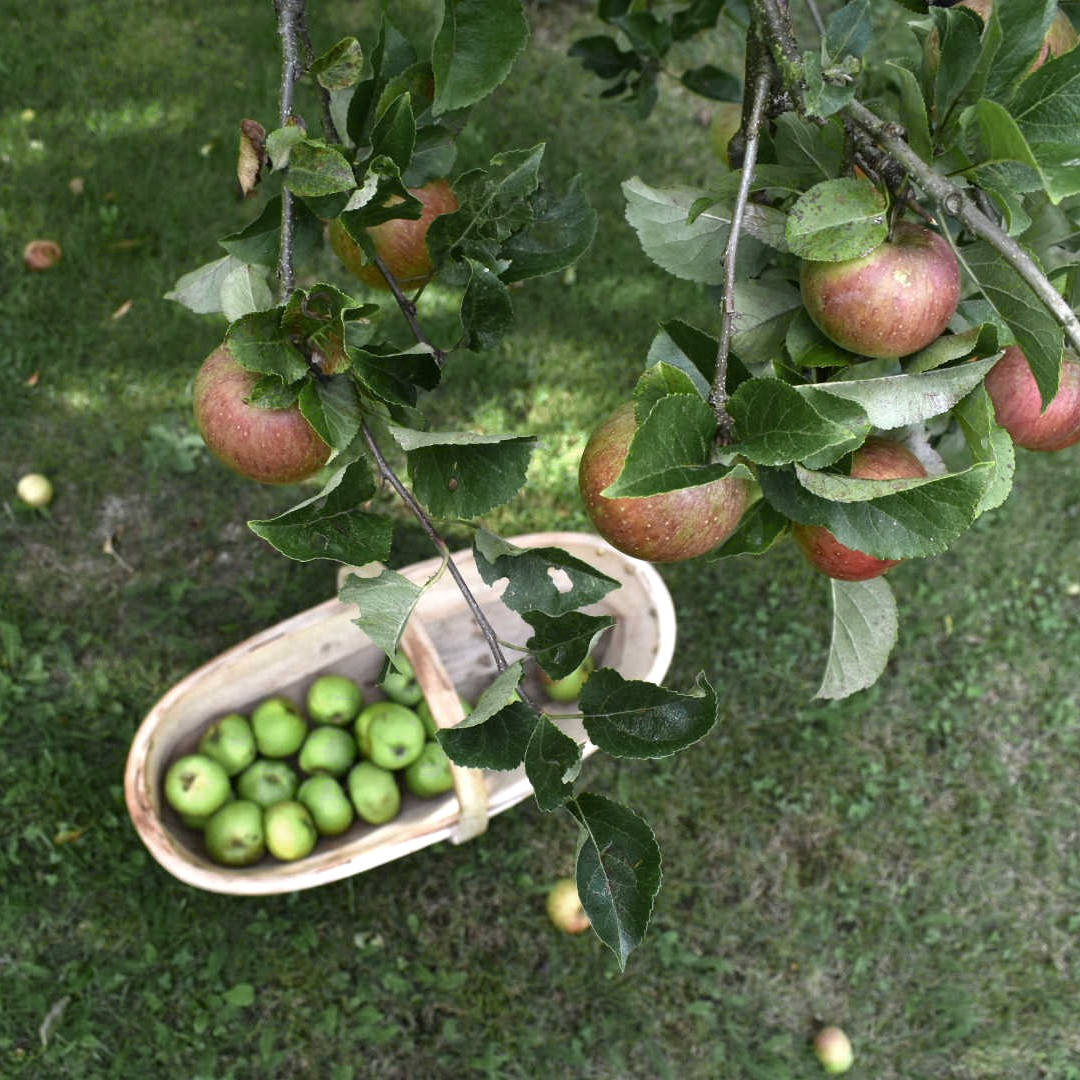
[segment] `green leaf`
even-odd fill
[[[520,701],[505,706],[493,715],[474,723],[472,713],[460,724],[438,731],[435,736],[453,762],[465,767],[505,771],[517,768],[523,761],[540,718],[530,706]]]
[[[861,408],[854,406],[840,411],[839,415],[827,415],[815,406],[819,399],[800,394],[797,389],[775,377],[752,379],[742,384],[729,399],[728,411],[735,424],[736,443],[731,449],[760,465],[779,465],[835,450],[836,457],[862,442],[871,426]]]
[[[898,622],[896,604],[891,588],[882,576],[871,580],[850,582],[830,580],[833,618],[830,651],[822,683],[815,697],[827,699],[840,699],[873,685],[884,671],[890,653],[897,639]]]
[[[920,374],[905,374],[872,379],[832,382],[797,387],[797,392],[807,399],[816,400],[824,393],[834,395],[856,404],[863,410],[871,425],[884,430],[915,424],[945,412],[967,395],[982,379],[997,359],[986,359]]]
[[[545,716],[541,716],[533,730],[524,755],[526,775],[533,788],[538,808],[542,811],[549,812],[556,809],[573,795],[572,784],[580,772],[582,757],[581,747]]]
[[[266,375],[258,378],[245,400],[249,404],[256,408],[271,409],[284,409],[296,404],[301,390],[309,383],[306,378],[286,385],[275,375]]]
[[[516,661],[499,674],[480,695],[472,710],[457,727],[474,726],[482,724],[509,705],[520,700],[518,690],[523,674],[523,661]]]
[[[886,200],[874,185],[864,180],[846,178],[821,182],[800,196],[789,212],[786,227],[786,239],[790,250],[801,258],[827,262],[836,262],[861,257],[880,245],[887,237]]]
[[[828,21],[824,43],[824,52],[826,59],[826,66],[835,66],[844,56],[849,54],[861,58],[871,43],[873,30],[869,0],[852,0],[834,13]]]
[[[685,374],[702,397],[708,397],[715,371],[718,348],[717,339],[703,331],[681,320],[675,319],[663,323],[651,343],[646,362],[651,366],[667,365],[676,368]]]
[[[225,341],[237,362],[247,370],[261,374],[275,374],[288,384],[294,382],[309,374],[309,368],[302,354],[291,341],[288,334],[281,327],[282,307],[246,315],[230,325],[226,333]]]
[[[202,266],[181,276],[170,291],[166,292],[163,298],[174,301],[199,314],[214,314],[222,311],[221,292],[222,285],[232,272],[244,265],[242,260],[230,254]]]
[[[940,554],[973,523],[977,507],[993,477],[989,465],[976,465],[963,472],[922,479],[884,481],[856,479],[836,474],[813,473],[798,466],[758,470],[758,481],[770,505],[793,520],[826,527],[842,544],[882,559],[900,559]]]
[[[1080,193],[1080,159],[1075,142],[1054,144],[1048,143],[1036,143],[1032,148],[1044,189],[1053,203],[1058,204],[1064,199]]]
[[[360,615],[353,621],[368,637],[388,655],[392,655],[397,651],[404,628],[423,591],[422,587],[392,570],[382,569],[376,577],[362,577],[356,574],[349,574],[338,592],[341,603],[358,605]]]
[[[732,346],[739,359],[752,368],[766,367],[781,356],[786,334],[792,320],[802,308],[801,294],[786,281],[764,278],[759,280],[736,280],[735,299],[735,332],[732,339]]]
[[[570,46],[567,55],[580,61],[585,68],[603,79],[616,79],[626,72],[640,70],[642,62],[635,51],[620,49],[614,39],[607,35],[594,35],[578,39]]]
[[[1000,341],[1001,335],[997,326],[991,323],[982,323],[970,329],[952,334],[944,334],[918,353],[906,359],[904,366],[906,374],[917,374],[932,370],[945,364],[972,355],[983,357],[999,352],[1003,346]]]
[[[799,170],[804,175],[807,188],[819,180],[828,180],[836,177],[843,171],[845,156],[845,134],[840,120],[833,118],[821,126],[795,112],[787,112],[777,118],[774,148],[779,164]]]
[[[395,163],[400,170],[406,169],[410,163],[416,140],[416,125],[409,93],[403,93],[395,99],[383,113],[374,126],[371,137],[373,154],[386,156]]]
[[[564,197],[557,198],[541,190],[533,199],[533,221],[509,237],[500,250],[500,257],[510,263],[499,275],[502,281],[510,283],[559,271],[573,264],[590,246],[596,231],[597,216],[582,188],[582,177],[574,176]]]
[[[952,410],[974,461],[991,463],[993,470],[993,479],[976,509],[978,515],[1002,505],[1010,495],[1015,468],[1015,447],[1009,434],[997,424],[993,404],[984,386],[980,385]]]
[[[960,6],[947,9],[932,7],[930,12],[938,33],[940,45],[940,58],[934,77],[933,98],[938,124],[944,123],[952,107],[960,98],[976,71],[982,50],[982,21],[969,9]]]
[[[958,257],[1000,319],[1008,326],[1028,360],[1040,391],[1044,408],[1056,395],[1064,344],[1063,330],[1034,291],[1006,261],[986,241],[978,241],[955,249]]]
[[[787,517],[779,513],[764,499],[759,499],[743,515],[736,529],[724,543],[710,552],[707,557],[711,560],[733,557],[745,554],[758,555],[770,550],[777,541],[787,534],[789,522]]]
[[[444,0],[442,21],[431,49],[436,88],[433,110],[435,115],[474,104],[495,89],[507,76],[516,58],[525,46],[529,31],[520,0]]]
[[[1000,23],[1001,40],[989,72],[984,92],[989,97],[1005,101],[1028,72],[1040,51],[1047,31],[1058,9],[1057,0],[1011,0],[993,6],[991,17]]]
[[[932,161],[933,153],[926,104],[918,80],[912,71],[898,63],[890,61],[886,65],[897,84],[899,95],[899,117],[909,143],[917,155],[925,161]]]
[[[708,394],[708,389],[702,390],[690,375],[683,370],[663,362],[646,369],[635,384],[633,397],[635,410],[635,416],[639,424],[643,423],[656,404],[662,399],[671,395],[688,394],[703,397]]]
[[[1038,164],[1024,136],[1013,118],[1002,105],[987,99],[980,99],[972,109],[977,122],[985,151],[990,159],[1017,161],[1037,170]]]
[[[345,90],[356,85],[361,79],[364,61],[362,49],[356,37],[345,37],[323,53],[310,65],[309,74],[313,75],[320,86],[329,91]]]
[[[249,983],[237,983],[222,993],[222,998],[227,1004],[234,1007],[247,1007],[253,1005],[256,1000],[255,988]]]
[[[847,367],[856,361],[856,357],[851,353],[839,347],[824,335],[813,322],[805,310],[800,310],[788,327],[784,343],[792,362],[798,367]]]
[[[301,392],[299,399],[300,408],[303,415],[323,440],[334,449],[341,450],[349,446],[359,431],[362,418],[361,407],[354,382],[348,375],[344,374],[310,380]]]
[[[222,310],[227,319],[233,321],[253,312],[265,311],[275,307],[274,297],[267,282],[265,268],[244,264],[233,269],[222,281],[220,296]]]
[[[220,246],[243,262],[259,264],[270,267],[276,267],[279,254],[281,218],[281,195],[275,195],[265,205],[258,217],[241,230],[219,241]],[[294,212],[293,253],[295,262],[302,263],[309,259],[321,241],[323,223],[316,218],[302,201],[294,201]]]
[[[305,139],[305,131],[299,124],[291,124],[284,127],[273,130],[266,136],[266,150],[274,169],[281,172],[288,167],[292,150]]]
[[[597,935],[614,953],[622,970],[630,953],[644,938],[661,881],[660,851],[652,831],[644,819],[627,808],[602,796],[584,792],[568,803],[568,809],[581,826],[576,869],[576,881],[579,897]]]
[[[557,547],[519,548],[481,528],[477,530],[474,545],[476,567],[483,581],[490,587],[505,577],[508,581],[500,600],[517,613],[540,611],[554,617],[598,602],[619,585],[618,581]],[[566,585],[561,589],[556,583],[556,574]]]
[[[1080,124],[1080,49],[1074,48],[1063,55],[1046,63],[1021,83],[1010,106],[1011,114],[1030,143],[1075,144],[1076,132]]]
[[[441,369],[429,349],[419,345],[405,352],[382,353],[370,348],[355,347],[349,344],[351,332],[351,327],[346,332],[346,352],[350,360],[350,371],[368,394],[390,405],[416,406],[419,388],[430,390],[437,386],[441,378]],[[354,337],[359,338],[363,328]]]
[[[304,562],[319,559],[329,559],[352,565],[360,565],[389,558],[393,529],[390,519],[364,511],[361,507],[375,492],[367,462],[360,461],[350,465],[325,497],[309,500],[272,519],[248,521],[251,530],[288,558]]]
[[[494,271],[475,259],[465,258],[461,263],[468,268],[468,282],[463,295],[460,308],[460,317],[464,333],[462,345],[473,352],[495,347],[513,326],[514,320],[513,306],[507,286]]]
[[[320,197],[349,191],[356,187],[356,180],[350,164],[338,150],[319,141],[304,139],[291,149],[285,184],[295,195],[303,197]]]
[[[527,436],[493,435],[453,432],[421,432],[390,424],[390,433],[407,453],[408,467],[415,495],[436,518],[475,518],[510,500],[524,484],[529,461],[537,440]]]
[[[680,81],[688,90],[713,100],[740,102],[743,96],[742,82],[739,78],[724,70],[710,63],[684,72]]]
[[[681,694],[649,682],[625,679],[612,668],[603,668],[593,672],[581,692],[579,704],[584,714],[584,725],[590,739],[596,746],[615,757],[646,759],[668,757],[696,743],[712,730],[719,717],[719,704],[715,691],[701,672],[690,694]]]
[[[674,13],[671,21],[672,35],[675,41],[685,40],[714,26],[724,6],[725,0],[690,0],[689,4]]]
[[[526,641],[526,646],[542,669],[553,679],[564,678],[574,672],[585,660],[603,632],[614,625],[614,618],[609,615],[592,615],[574,610],[554,618],[541,611],[523,612],[523,618],[533,628],[534,634]]]
[[[851,103],[855,97],[855,83],[850,77],[853,71],[846,72],[849,78],[840,82],[825,71],[819,54],[815,52],[806,52],[802,55],[806,86],[804,101],[807,115],[812,117],[827,118],[839,112]],[[858,61],[851,61],[850,66],[857,70]]]

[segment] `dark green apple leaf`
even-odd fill
[[[309,373],[309,367],[302,353],[292,343],[287,332],[281,327],[282,307],[251,313],[231,324],[226,332],[225,341],[237,362],[247,370],[255,373],[276,375],[287,383],[295,382]]]
[[[1074,48],[1058,58],[1051,60],[1023,80],[1010,104],[1009,111],[1030,143],[1075,144],[1077,126],[1080,121],[1080,51]]]
[[[1080,193],[1080,170],[1077,166],[1078,158],[1075,142],[1054,144],[1048,143],[1037,143],[1031,148],[1038,165],[1039,173],[1045,191],[1054,204],[1058,204],[1064,199]]]
[[[472,351],[480,351],[495,347],[512,327],[514,322],[513,306],[507,286],[498,274],[479,261],[468,257],[461,259],[461,264],[468,269],[468,283],[463,294],[460,307],[460,318],[463,330],[462,346]]]
[[[350,361],[350,371],[368,394],[388,404],[415,406],[418,398],[417,388],[431,390],[437,386],[441,377],[441,370],[432,353],[424,346],[417,346],[405,352],[381,353],[372,348],[357,348],[347,344],[346,351]],[[348,344],[351,334],[350,327],[345,333]]]
[[[976,509],[976,516],[1002,505],[1010,494],[1015,470],[1015,447],[1009,434],[997,424],[993,404],[984,386],[980,385],[953,409],[953,415],[958,422],[973,460],[977,462],[989,462],[993,467],[993,479]]]
[[[580,61],[585,68],[603,79],[616,79],[626,72],[641,70],[642,62],[635,50],[621,50],[612,37],[605,35],[595,35],[577,39],[569,48],[567,55]]]
[[[984,240],[955,249],[959,259],[999,318],[1008,326],[1028,360],[1040,391],[1044,407],[1051,401],[1057,392],[1064,341],[1063,330],[1033,290],[1007,262]],[[1080,51],[1074,49],[1067,57]]]
[[[244,262],[276,267],[279,253],[281,216],[281,197],[277,194],[267,202],[258,217],[241,230],[222,239],[219,243],[227,252]],[[309,259],[321,240],[322,224],[310,211],[302,201],[295,201],[294,206],[294,258],[299,264]]]
[[[529,29],[520,0],[444,0],[442,21],[432,47],[432,61],[436,87],[433,111],[435,115],[474,104],[495,89],[506,77],[528,38]]]
[[[300,125],[295,123],[271,131],[266,137],[265,147],[274,169],[281,172],[288,167],[292,150],[305,139],[305,129]]]
[[[582,760],[581,747],[545,716],[541,716],[534,728],[524,755],[525,774],[533,788],[537,806],[541,811],[548,812],[555,810],[573,795],[573,783],[580,771]]]
[[[797,387],[795,391],[808,400],[817,402],[822,394],[835,395],[858,405],[874,427],[885,430],[915,424],[946,412],[972,390],[996,362],[996,357],[919,374],[909,373],[878,378],[828,382]]]
[[[673,42],[670,23],[647,11],[631,11],[609,20],[627,36],[632,47],[647,60],[657,61],[667,53]]]
[[[977,122],[983,151],[991,162],[1006,161],[1016,161],[1035,169],[1039,166],[1024,136],[1016,122],[1006,109],[998,103],[984,98],[979,100],[971,109],[971,114]]]
[[[589,247],[596,232],[597,216],[582,189],[582,177],[574,176],[565,195],[559,199],[542,189],[533,198],[533,219],[530,223],[510,236],[500,250],[500,258],[510,263],[499,275],[503,282],[510,283],[559,271],[574,263]]]
[[[285,409],[295,404],[302,389],[307,383],[308,379],[302,379],[292,383],[285,384],[278,376],[266,375],[258,378],[245,400],[252,407],[267,409]]]
[[[339,591],[341,603],[358,605],[360,615],[353,621],[374,643],[390,656],[397,651],[403,631],[424,588],[396,572],[383,568],[376,576],[368,577],[349,573]],[[386,550],[388,556],[390,548],[390,540],[388,535]],[[381,561],[380,556],[366,561]]]
[[[356,187],[356,179],[351,166],[338,149],[316,140],[304,139],[291,149],[285,181],[286,185],[295,195],[303,197],[321,197],[350,191]]]
[[[319,85],[329,91],[344,90],[356,85],[361,79],[364,63],[363,53],[359,42],[353,37],[345,37],[315,59],[308,69],[308,73],[314,76]]]
[[[526,641],[526,646],[542,669],[553,679],[562,679],[574,672],[586,659],[602,633],[615,624],[611,615],[591,615],[575,610],[553,618],[541,611],[527,611],[521,615],[535,633]]]
[[[718,340],[698,328],[677,319],[662,323],[652,342],[647,357],[647,364],[651,366],[665,365],[678,369],[690,379],[696,391],[704,398],[708,396],[715,370],[718,347]],[[731,373],[729,369],[729,389],[732,385]]]
[[[622,971],[631,951],[643,941],[661,881],[660,851],[652,831],[644,819],[629,809],[602,796],[586,792],[569,801],[567,807],[580,826],[576,873],[577,891],[594,931],[615,955]]]
[[[967,8],[957,6],[951,8],[931,7],[930,13],[936,28],[940,45],[940,59],[934,75],[933,96],[933,108],[940,124],[945,122],[950,111],[970,82],[978,67],[982,48],[982,22],[976,14]]]
[[[509,705],[520,700],[518,688],[523,676],[524,666],[522,661],[516,661],[499,674],[487,688],[481,693],[472,710],[457,727],[474,726],[482,724]]]
[[[882,576],[869,580],[852,582],[830,579],[832,606],[832,631],[830,649],[824,677],[815,697],[833,700],[840,699],[873,685],[882,674],[897,638],[898,621],[896,604],[891,588]]]
[[[860,480],[835,474],[815,473],[796,467],[760,468],[757,479],[769,504],[793,520],[828,528],[841,543],[879,558],[899,559],[940,554],[974,522],[975,512],[993,478],[989,465],[976,465],[963,472],[918,480],[886,481]],[[874,490],[892,493],[873,497]],[[840,497],[863,501],[835,501]],[[812,493],[807,484],[820,489]]]
[[[998,327],[990,323],[981,323],[971,328],[957,333],[942,335],[924,349],[904,361],[905,374],[918,374],[939,368],[945,364],[970,356],[985,357],[997,353],[1004,347]]]
[[[855,58],[845,62],[843,73],[847,78],[840,80],[824,70],[819,53],[808,51],[803,54],[803,64],[806,86],[804,99],[807,115],[824,119],[833,116],[854,101],[856,88],[853,76],[858,72],[861,63]]]
[[[789,325],[785,338],[785,346],[792,361],[797,367],[845,367],[855,362],[855,356],[835,344],[820,331],[805,311],[801,309]]]
[[[505,577],[507,584],[501,597],[502,603],[517,613],[540,611],[555,617],[596,603],[614,589],[620,587],[619,582],[558,547],[523,548],[512,545],[481,527],[475,534],[474,551],[476,566],[482,580],[490,587]],[[561,578],[566,587],[560,588],[555,578]],[[603,542],[597,539],[598,551],[602,550]]]
[[[915,152],[925,161],[932,161],[933,153],[926,104],[916,75],[909,69],[894,61],[887,61],[886,68],[895,81],[899,96],[899,120],[905,131],[907,140]]]
[[[384,155],[393,161],[399,170],[405,170],[411,161],[417,133],[410,94],[406,92],[397,97],[382,114],[375,124],[371,136],[372,152],[376,155]]]
[[[722,559],[746,554],[758,555],[770,550],[777,541],[787,534],[789,522],[787,517],[777,512],[763,499],[759,499],[743,515],[736,529],[724,543],[707,554],[708,559]]]
[[[596,746],[615,757],[647,759],[667,757],[696,743],[712,730],[719,717],[719,704],[715,691],[703,674],[699,673],[690,694],[681,694],[650,682],[625,679],[612,668],[602,668],[592,673],[581,692],[579,704],[584,714],[584,725],[590,739]]]
[[[214,314],[222,311],[221,286],[230,273],[243,266],[243,260],[229,254],[183,275],[178,279],[172,289],[164,294],[163,298],[174,301],[199,314]]]
[[[275,305],[274,296],[267,281],[268,270],[264,267],[244,264],[232,270],[222,281],[220,297],[223,315],[232,322],[250,313],[273,309]]]
[[[362,186],[353,192],[346,203],[331,216],[338,216],[349,235],[370,254],[370,245],[365,230],[389,220],[400,218],[419,220],[424,205],[406,189],[395,164],[390,158],[380,157],[370,161]]]
[[[735,293],[735,330],[732,340],[732,346],[738,358],[755,373],[770,369],[773,360],[781,357],[787,331],[795,314],[803,309],[800,292],[783,279],[763,279],[755,281],[737,279]]]
[[[871,43],[873,31],[869,0],[852,0],[832,15],[827,24],[824,45],[825,66],[831,67],[836,66],[846,54],[861,58]]]
[[[375,118],[375,107],[388,80],[413,64],[417,58],[411,43],[382,15],[378,39],[370,58],[372,76],[359,83],[350,101],[346,128],[350,141],[359,146],[366,145],[371,125]]]
[[[804,185],[808,187],[819,181],[831,179],[843,173],[845,157],[845,135],[842,123],[834,117],[822,125],[814,122],[792,111],[777,117],[774,148],[779,164],[798,170],[804,176]]]
[[[888,225],[886,220],[887,202],[881,192],[869,181],[851,178],[822,181],[800,196],[789,212],[786,227],[786,238],[789,249],[802,258],[816,261],[835,262],[861,257],[880,245],[888,236]]]
[[[311,379],[300,393],[299,402],[302,414],[325,442],[333,448],[339,450],[346,448],[358,434],[362,418],[361,407],[355,384],[347,374]]]
[[[688,90],[713,100],[740,102],[743,96],[743,89],[741,79],[710,63],[684,72],[680,81]]]
[[[375,106],[375,118],[377,122],[384,118],[385,114],[403,95],[408,94],[412,112],[418,128],[432,123],[438,128],[448,132],[450,128],[443,128],[444,119],[448,123],[459,115],[456,111],[437,121],[432,120],[430,111],[434,95],[434,77],[431,64],[425,60],[410,65],[402,71],[387,80]]]
[[[688,394],[704,398],[708,391],[702,392],[691,376],[681,369],[666,363],[660,362],[645,370],[635,385],[633,397],[636,417],[639,423],[643,422],[656,404],[662,399],[671,395]]]
[[[518,701],[505,706],[494,714],[479,722],[474,722],[472,713],[460,724],[436,732],[436,738],[453,762],[461,766],[502,771],[512,770],[522,764],[534,732],[540,721],[539,715],[526,703]]]
[[[994,4],[991,17],[1001,25],[1001,40],[988,74],[984,92],[988,97],[1001,101],[1007,101],[1017,86],[1026,76],[1039,53],[1049,26],[1058,9],[1057,0],[1011,0],[1010,3]]]
[[[325,498],[308,502],[273,519],[248,521],[251,530],[288,558],[303,562],[328,558],[353,566],[389,558],[394,523],[388,519],[360,508],[374,493],[369,468],[359,463],[346,469],[344,478]]]
[[[690,0],[689,4],[674,13],[671,20],[672,37],[676,41],[685,40],[694,36],[700,32],[714,26],[720,13],[724,9],[725,0]]]
[[[975,184],[989,195],[1003,217],[1003,224],[1009,236],[1019,236],[1030,226],[1031,220],[1024,206],[1024,194],[1015,183],[1001,174],[1012,166],[1018,169],[1024,167],[1007,164],[998,166],[982,167],[976,170],[974,176]]]
[[[370,332],[373,317],[379,313],[378,305],[365,303],[327,282],[317,282],[310,286],[294,290],[286,303],[280,322],[281,328],[293,341],[304,339],[311,351],[311,360],[327,374],[344,370],[348,358],[342,347],[347,332],[361,333],[363,329]]]
[[[823,414],[815,405],[815,399],[800,394],[798,389],[777,378],[767,377],[744,382],[729,399],[728,411],[735,424],[736,443],[730,449],[756,463],[764,465],[779,465],[797,461],[837,448],[838,456],[853,444],[858,446],[869,432],[871,426],[863,410],[854,404],[837,417]]]
[[[688,220],[692,207],[704,193],[697,189],[683,188],[655,189],[634,176],[621,185],[627,201],[626,218],[637,233],[642,248],[652,261],[676,277],[711,284],[721,284],[723,280],[723,259],[731,224],[731,209],[715,203],[710,210],[697,215],[692,222]],[[747,206],[744,228],[749,235],[764,243],[783,248],[784,240],[778,227],[784,216],[782,212],[771,207],[752,203]]]
[[[536,440],[529,436],[485,435],[471,433],[423,432],[390,425],[389,431],[407,455],[409,471],[416,496],[436,518],[470,518],[479,516],[510,500],[524,484],[529,462]]]

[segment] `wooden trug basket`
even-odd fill
[[[460,843],[483,832],[489,819],[528,797],[533,792],[522,768],[500,773],[454,767],[455,790],[433,799],[404,796],[400,816],[380,827],[357,822],[342,836],[321,839],[312,855],[288,864],[267,856],[253,867],[235,868],[216,864],[206,856],[199,833],[186,827],[163,799],[163,775],[172,760],[195,749],[203,732],[219,716],[235,710],[246,714],[263,698],[278,693],[303,703],[308,685],[320,674],[339,672],[358,681],[368,702],[383,696],[375,684],[386,655],[355,624],[356,608],[335,598],[295,615],[228,650],[182,679],[153,706],[133,738],[125,771],[125,796],[132,821],[152,856],[180,881],[209,891],[239,895],[264,895],[310,888],[363,872],[445,839]],[[616,668],[625,678],[661,682],[674,654],[676,626],[673,604],[662,578],[650,564],[625,556],[594,535],[574,532],[546,532],[511,538],[518,547],[560,547],[622,583],[587,612],[615,615],[616,625],[604,634],[596,651],[598,665]],[[440,728],[454,725],[463,717],[457,693],[473,701],[497,674],[490,651],[455,582],[446,574],[421,597],[401,641]],[[478,575],[471,550],[454,553],[454,561],[501,639],[523,643],[532,633],[526,622],[499,601],[501,582],[489,588]],[[437,556],[398,571],[417,583],[426,582],[441,564]],[[595,750],[578,719],[565,718],[559,725],[582,745],[586,756]],[[534,670],[524,684],[535,701],[546,701]],[[548,714],[576,711],[576,705],[545,704]]]

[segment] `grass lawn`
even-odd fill
[[[282,560],[243,526],[293,505],[297,492],[248,485],[209,460],[191,426],[190,381],[223,328],[160,298],[180,274],[216,256],[216,242],[257,212],[232,194],[238,120],[276,116],[277,45],[271,4],[102,0],[95,4],[21,5],[17,32],[0,38],[0,380],[0,1077],[41,1078],[199,1077],[208,1080],[395,1077],[798,1078],[821,1075],[807,1042],[821,1022],[841,1023],[856,1045],[855,1076],[886,1080],[1080,1079],[1080,811],[1080,452],[1019,455],[1014,496],[939,558],[900,565],[891,576],[901,607],[901,644],[878,686],[841,703],[813,702],[828,639],[827,588],[788,543],[760,561],[696,562],[663,570],[680,612],[680,643],[670,682],[684,688],[702,668],[722,692],[723,724],[693,752],[655,763],[590,762],[585,780],[645,813],[662,843],[666,872],[650,935],[623,975],[595,937],[560,937],[543,914],[545,888],[572,869],[574,832],[566,816],[543,816],[529,802],[495,819],[486,837],[459,848],[443,844],[343,883],[262,900],[219,897],[181,885],[149,858],[128,820],[120,786],[129,739],[154,701],[183,674],[252,633],[332,594],[334,566]],[[637,173],[651,183],[705,183],[713,169],[698,100],[669,90],[644,125],[596,97],[597,88],[565,54],[570,39],[596,30],[585,4],[532,4],[533,45],[463,137],[461,165],[548,138],[547,173],[558,182],[582,171],[602,224],[572,283],[541,279],[515,295],[518,329],[495,353],[453,356],[434,408],[440,419],[485,431],[530,430],[543,438],[529,489],[490,520],[501,533],[585,526],[574,473],[587,430],[629,392],[659,320],[677,316],[710,328],[718,321],[703,290],[665,276],[645,259],[624,219],[618,182]],[[32,468],[52,476],[58,493],[49,515],[30,514],[14,500],[15,479]],[[364,4],[311,2],[317,46],[351,31]],[[40,235],[62,243],[65,259],[48,275],[22,272],[22,245]],[[399,563],[429,555],[417,530],[401,515]],[[401,21],[424,26],[424,5],[407,4]]]

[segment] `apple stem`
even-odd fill
[[[716,414],[718,425],[717,440],[725,446],[734,440],[734,424],[727,410],[728,397],[726,383],[727,370],[735,317],[735,272],[739,238],[754,173],[761,128],[764,116],[766,99],[773,80],[771,64],[758,72],[753,83],[753,95],[749,118],[745,126],[745,143],[739,188],[732,214],[730,231],[724,255],[724,289],[722,322],[715,369],[709,400]]]
[[[420,325],[417,315],[416,304],[405,295],[393,274],[380,256],[375,255],[373,261],[386,281],[417,342],[430,350],[433,357],[440,368],[444,366],[446,359],[446,355],[444,351],[432,344]]]
[[[278,18],[278,33],[282,40],[282,71],[279,120],[282,127],[288,126],[292,118],[295,83],[302,73],[299,51],[300,26],[304,16],[305,0],[274,0]],[[287,300],[294,287],[293,248],[293,210],[292,193],[284,184],[282,190],[281,233],[278,268],[279,296],[282,303]]]

